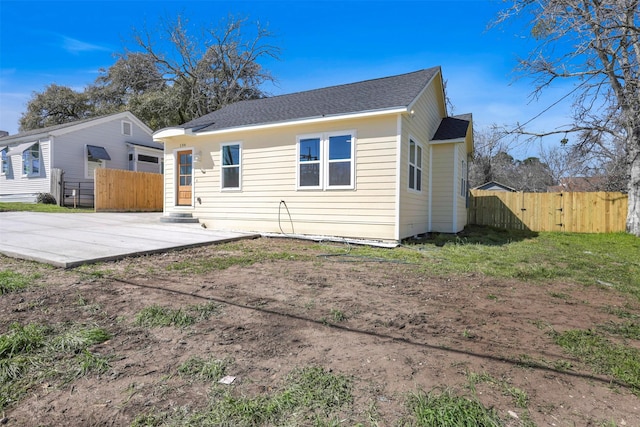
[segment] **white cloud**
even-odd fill
[[[78,54],[83,52],[102,51],[111,51],[112,49],[108,47],[90,43],[86,42],[66,36],[60,35],[62,42],[62,48],[70,53],[74,54]]]

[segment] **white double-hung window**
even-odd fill
[[[241,190],[241,143],[227,143],[221,145],[221,188],[224,190]]]
[[[355,131],[349,131],[302,135],[297,137],[297,189],[355,189],[355,163],[354,159],[355,151]]]
[[[40,152],[40,146],[38,142],[36,142],[22,152],[23,168],[22,174],[26,176],[40,176],[41,159]]]
[[[409,140],[409,159],[408,163],[409,167],[408,174],[408,185],[409,189],[421,192],[422,190],[422,148],[420,144],[415,142],[411,137]]]

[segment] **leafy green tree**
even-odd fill
[[[87,118],[93,116],[93,108],[86,94],[75,91],[68,87],[55,84],[51,84],[41,93],[34,92],[27,106],[27,111],[22,114],[19,120],[19,125],[20,131],[24,131],[66,123]]]

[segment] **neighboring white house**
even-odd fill
[[[397,242],[404,238],[432,231],[455,233],[463,229],[467,220],[467,166],[473,147],[471,114],[449,118],[447,114],[441,68],[434,67],[412,73],[279,96],[235,103],[183,125],[158,131],[153,138],[165,145],[165,217],[194,215],[209,228],[284,234],[332,236],[371,240]]]
[[[34,202],[38,193],[53,193],[52,180],[52,169],[63,169],[63,181],[90,186],[93,182],[95,168],[108,168],[159,173],[163,173],[163,145],[153,141],[151,129],[128,111],[107,116],[98,117],[0,137],[1,170],[0,175],[0,201],[19,201]]]

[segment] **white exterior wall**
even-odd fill
[[[53,138],[43,138],[41,139],[25,139],[18,142],[10,144],[9,148],[21,144],[31,142],[40,144],[40,151],[41,161],[40,166],[41,170],[39,176],[25,176],[22,174],[23,168],[23,159],[22,155],[16,155],[7,157],[10,166],[7,174],[0,174],[0,199],[4,201],[17,201],[34,202],[36,198],[37,193],[50,193],[51,149]]]
[[[431,196],[429,192],[431,187],[429,166],[432,162],[430,157],[429,142],[435,133],[442,119],[445,115],[445,107],[443,101],[443,90],[439,73],[414,104],[413,108],[413,114],[403,114],[402,119],[400,177],[400,204],[399,227],[399,239],[429,232],[429,200]],[[408,188],[409,164],[409,142],[410,138],[421,145],[423,154],[422,161],[422,192],[417,192]],[[451,169],[451,164],[446,166]]]
[[[331,122],[281,127],[259,130],[230,132],[212,135],[171,137],[165,141],[165,215],[175,212],[190,212],[210,228],[262,232],[339,236],[355,238],[395,241],[397,114],[367,118],[338,120]],[[296,136],[335,131],[355,131],[355,188],[343,190],[313,190],[296,188],[297,179]],[[191,149],[200,153],[201,163],[194,163],[194,205],[190,207],[175,206],[175,151]],[[241,143],[241,190],[221,190],[220,145],[234,142]]]
[[[11,165],[9,173],[5,175],[0,175],[0,199],[10,201],[35,201],[35,194],[42,192],[47,193],[51,192],[50,173],[52,168],[63,169],[65,181],[85,182],[89,183],[93,182],[93,177],[87,179],[87,150],[86,145],[102,146],[106,149],[112,160],[106,162],[105,167],[110,168],[129,170],[128,154],[131,147],[125,142],[152,143],[152,135],[150,131],[138,125],[127,112],[112,116],[111,120],[100,119],[53,131],[46,137],[39,140],[42,163],[40,176],[22,176],[22,155],[9,156],[9,161]],[[39,141],[26,136],[2,144],[10,147],[29,142]],[[132,135],[124,135],[122,131],[122,121],[131,122]],[[161,152],[155,155],[162,157]]]
[[[70,181],[93,182],[93,177],[86,178],[87,158],[87,152],[86,145],[92,145],[104,147],[112,159],[105,163],[106,168],[129,170],[128,154],[130,149],[126,142],[151,142],[151,137],[134,123],[132,125],[132,136],[123,135],[121,125],[122,119],[118,118],[108,122],[95,125],[81,129],[56,137],[55,142],[55,167],[64,169],[64,179]]]

